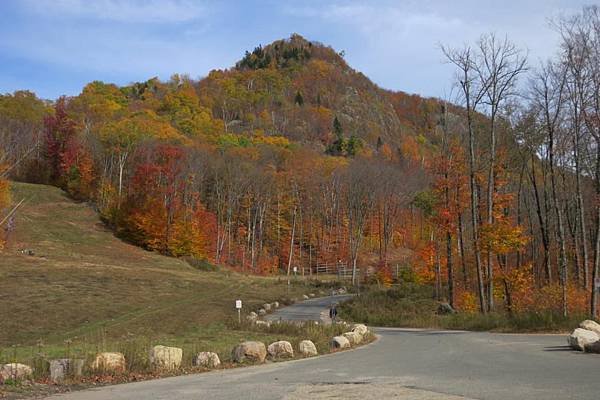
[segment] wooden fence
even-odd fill
[[[343,261],[339,263],[327,263],[317,264],[310,267],[298,268],[296,270],[296,275],[306,277],[311,276],[315,278],[326,275],[329,276],[337,276],[338,280],[352,280],[352,267]],[[390,266],[393,279],[397,279],[407,267],[401,267],[398,265]],[[367,276],[367,277],[375,273],[376,267],[369,266],[364,269],[363,275]],[[357,268],[357,276],[361,277],[361,268]]]

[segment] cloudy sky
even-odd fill
[[[352,67],[363,72],[382,87],[430,96],[443,96],[450,90],[451,68],[443,63],[439,43],[455,46],[474,41],[485,31],[507,36],[528,52],[533,64],[552,55],[556,48],[557,38],[548,21],[561,15],[575,12],[591,1],[569,0],[429,0],[331,1],[241,0],[237,1],[181,0],[0,0],[0,93],[29,88],[45,99],[77,94],[85,83],[95,80],[125,84],[157,76],[165,80],[174,73],[186,73],[195,78],[205,76],[211,69],[231,67],[242,55],[244,51],[296,33],[345,51],[347,61]]]

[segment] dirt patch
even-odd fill
[[[386,400],[391,399],[414,400],[468,400],[468,398],[406,387],[399,384],[389,383],[385,384],[364,382],[348,382],[344,383],[316,384],[298,386],[294,392],[287,395],[284,400],[314,400],[337,399],[355,400],[371,399]]]

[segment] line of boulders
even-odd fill
[[[78,377],[82,376],[85,364],[85,359],[76,359],[62,358],[48,361],[46,368],[51,381],[59,383],[63,381],[68,377]],[[155,368],[161,370],[175,370],[181,367],[184,352],[181,348],[156,345],[149,352],[149,362]],[[128,369],[124,354],[119,352],[99,352],[93,359],[89,365],[89,370],[95,373],[104,374],[116,374],[123,373]],[[0,384],[11,380],[18,381],[29,379],[33,376],[34,371],[32,367],[19,363],[0,364]],[[221,362],[218,355],[213,352],[200,352],[191,360],[194,366],[212,369],[220,366]]]
[[[272,343],[268,346],[261,342],[255,341],[246,341],[236,346],[232,351],[232,360],[235,362],[245,362],[247,361],[261,363],[265,361],[268,355],[272,360],[294,358],[294,350],[290,342],[286,341],[277,341]],[[366,338],[369,333],[367,326],[363,324],[355,324],[350,331],[346,332],[341,335],[333,337],[330,344],[333,349],[340,350],[346,349],[361,344]],[[298,346],[298,350],[301,355],[305,357],[315,356],[319,354],[314,343],[309,340],[302,340]]]
[[[161,370],[175,370],[181,367],[183,356],[183,348],[156,345],[149,352],[149,362],[155,368]],[[125,372],[127,364],[123,353],[115,353],[105,352],[97,355],[91,365],[91,370],[113,373]],[[221,362],[217,353],[207,351],[203,351],[195,355],[192,359],[192,365],[194,366],[212,369],[220,366]]]
[[[256,363],[264,363],[268,355],[271,360],[276,360],[293,358],[295,353],[291,342],[281,340],[274,342],[267,346],[264,343],[256,341],[246,341],[241,343],[233,348],[231,356],[232,360],[237,363],[251,362]],[[298,353],[304,357],[310,357],[318,355],[317,349],[314,343],[309,340],[302,340],[298,346]]]
[[[580,323],[579,327],[574,330],[568,337],[567,340],[570,347],[576,350],[592,353],[600,353],[600,324],[592,320],[585,320]]]
[[[270,303],[265,303],[258,308],[250,312],[245,318],[249,323],[267,327],[271,325],[270,321],[266,321],[259,319],[274,311],[280,307],[280,302],[276,301]],[[304,294],[300,300],[297,298],[293,298],[286,300],[282,300],[283,304],[292,303],[296,303],[299,301],[306,300],[317,297],[315,293],[311,293],[307,294]],[[323,291],[319,291],[320,296],[324,294]]]
[[[259,318],[266,316],[270,312],[274,311],[280,307],[280,303],[277,301],[270,303],[265,303],[259,308],[255,311],[251,311],[246,317],[247,321],[251,323],[258,323],[259,325],[262,323],[266,325],[268,324],[264,321],[260,321]]]
[[[263,342],[253,341],[245,341],[234,347],[231,354],[232,361],[238,363],[249,362],[263,363],[268,356],[273,360],[293,358],[295,353],[292,344],[287,341],[277,341],[265,346]],[[175,347],[156,345],[149,352],[149,360],[151,365],[160,370],[175,370],[181,367],[183,356],[183,349]],[[112,374],[124,373],[128,368],[124,354],[119,352],[102,352],[97,354],[89,365],[89,369],[95,373]],[[68,377],[78,377],[82,375],[86,360],[63,358],[49,361],[50,380],[58,383],[64,381]],[[362,343],[369,330],[364,324],[355,324],[350,331],[332,338],[331,343],[332,348],[339,350],[349,348]],[[18,381],[28,379],[33,376],[33,368],[27,365],[19,363],[0,364],[0,384],[11,380]],[[218,368],[221,364],[218,354],[213,352],[199,352],[192,360],[193,365],[209,369]],[[318,351],[314,343],[309,340],[301,340],[298,345],[298,353],[304,357],[310,357],[318,355]]]
[[[354,324],[350,332],[346,332],[341,335],[333,337],[331,341],[331,347],[338,350],[349,348],[360,344],[364,341],[365,337],[369,332],[367,326],[363,324]]]
[[[294,358],[294,349],[289,341],[277,341],[272,343],[267,347],[264,343],[255,341],[246,341],[234,347],[231,356],[233,362],[242,363],[248,361],[261,363],[265,361],[267,355],[274,360]],[[183,349],[175,347],[156,345],[149,352],[149,363],[158,370],[171,371],[180,368],[183,360]],[[117,374],[126,372],[127,366],[124,354],[119,352],[102,352],[97,354],[89,365],[89,370],[101,374]],[[50,380],[57,383],[63,382],[67,377],[77,377],[82,376],[85,363],[84,359],[59,359],[49,361],[49,368]],[[0,365],[0,383],[30,379],[34,372],[32,367],[19,363],[12,363]],[[210,369],[218,368],[221,364],[221,360],[216,352],[199,352],[191,361],[194,366]],[[319,355],[314,343],[309,340],[304,340],[299,343],[298,353],[304,357],[309,357]]]

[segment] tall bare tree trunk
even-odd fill
[[[290,275],[293,256],[293,249],[295,237],[296,223],[297,206],[294,206],[293,215],[293,220],[291,236],[290,243],[289,255],[288,259],[287,272],[288,285],[290,281]]]

